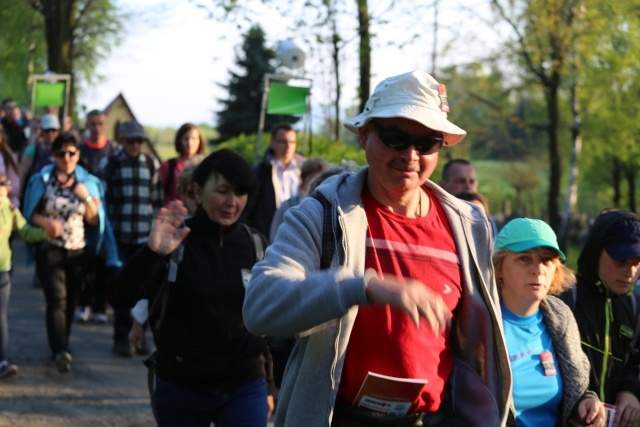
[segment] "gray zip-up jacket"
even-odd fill
[[[316,190],[334,205],[332,212],[334,227],[341,227],[342,239],[337,243],[332,268],[320,271],[324,209],[318,200],[309,198],[287,212],[275,240],[267,250],[264,260],[253,267],[251,280],[247,287],[243,311],[246,326],[252,333],[273,336],[299,336],[298,340],[287,365],[280,394],[275,422],[276,426],[298,427],[329,426],[338,389],[350,334],[360,305],[367,304],[364,275],[367,221],[361,198],[368,167],[355,174],[345,174],[330,178]],[[502,327],[502,322],[491,260],[491,232],[488,221],[476,208],[453,197],[428,180],[423,186],[437,197],[448,218],[460,261],[462,294],[455,315],[451,336],[451,345],[455,360],[450,382],[456,426],[504,426],[512,423],[511,374]]]
[[[589,383],[590,364],[580,345],[580,336],[577,324],[569,307],[559,299],[554,296],[548,296],[541,301],[540,308],[541,312],[556,353],[563,383],[563,398],[561,416],[557,426],[578,426],[582,425],[578,412],[578,404],[587,397],[598,398],[595,393],[587,390]]]

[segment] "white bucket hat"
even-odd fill
[[[364,111],[353,119],[347,121],[343,124],[348,130],[357,134],[359,129],[373,118],[391,118],[400,117],[415,121],[430,129],[442,132],[444,137],[444,144],[448,146],[454,145],[461,141],[466,135],[465,131],[447,120],[448,104],[446,98],[446,88],[438,83],[432,76],[421,70],[417,70],[413,72],[387,78],[378,84],[374,92],[366,103]]]
[[[46,114],[41,117],[40,125],[41,129],[46,130],[52,129],[59,130],[61,126],[60,127],[60,122],[57,115],[53,114]]]

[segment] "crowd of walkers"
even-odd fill
[[[274,125],[264,160],[254,168],[235,151],[221,148],[207,155],[205,142],[198,126],[186,122],[175,134],[176,157],[162,162],[142,148],[151,142],[142,125],[132,120],[118,125],[116,142],[106,138],[107,116],[102,110],[88,112],[85,134],[61,127],[61,118],[51,110],[30,128],[12,99],[4,99],[0,132],[0,380],[18,374],[19,367],[10,363],[7,316],[11,283],[11,236],[28,242],[35,267],[34,284],[43,288],[46,304],[46,329],[52,364],[62,375],[72,370],[73,354],[69,341],[73,320],[113,323],[113,352],[121,357],[146,356],[152,412],[159,426],[265,426],[273,413],[276,426],[608,426],[633,427],[640,419],[640,302],[633,291],[640,275],[640,216],[620,209],[604,209],[592,226],[573,273],[552,229],[540,219],[516,218],[498,230],[480,193],[474,164],[459,158],[445,163],[439,183],[430,182],[442,149],[462,142],[467,132],[448,120],[447,88],[422,70],[386,78],[377,87],[361,113],[345,123],[366,153],[367,165],[357,170],[334,167],[322,158],[305,158],[297,152],[297,133],[287,122]],[[151,332],[156,351],[146,338]]]

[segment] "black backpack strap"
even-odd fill
[[[320,266],[322,270],[330,268],[336,251],[336,241],[341,241],[341,230],[336,226],[336,235],[334,239],[333,222],[333,216],[332,205],[322,194],[315,192],[312,197],[319,201],[323,207],[323,221],[322,244],[322,250]]]
[[[154,335],[156,337],[161,328],[163,319],[164,319],[169,298],[169,293],[170,285],[176,281],[178,268],[178,264],[182,261],[184,253],[184,245],[182,242],[172,253],[170,257],[166,279],[164,279],[149,308],[149,313],[158,313],[153,329]]]
[[[165,196],[170,193],[172,187],[174,183],[174,178],[175,170],[177,163],[177,158],[173,158],[169,160],[168,161],[168,168],[167,179],[164,186],[164,191]]]
[[[152,329],[154,340],[157,340],[162,323],[165,316],[169,298],[169,292],[171,284],[175,282],[177,276],[178,264],[182,261],[184,254],[184,243],[182,243],[171,254],[168,267],[167,276],[161,284],[159,289],[149,307],[149,314],[154,313],[158,314]],[[143,361],[148,370],[147,375],[147,383],[153,412],[156,417],[156,406],[154,398],[154,392],[156,380],[156,350]]]

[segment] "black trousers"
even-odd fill
[[[53,356],[62,351],[69,351],[69,340],[77,296],[81,288],[85,270],[85,249],[69,250],[48,244],[39,245],[36,251],[36,261],[38,265],[38,273],[46,301],[46,323],[48,342]]]
[[[128,341],[128,336],[130,329],[131,331],[132,323],[131,310],[127,308],[114,307],[114,342],[124,341]],[[128,261],[138,250],[144,246],[144,244],[136,245],[123,244],[118,243],[119,258],[124,266]]]

